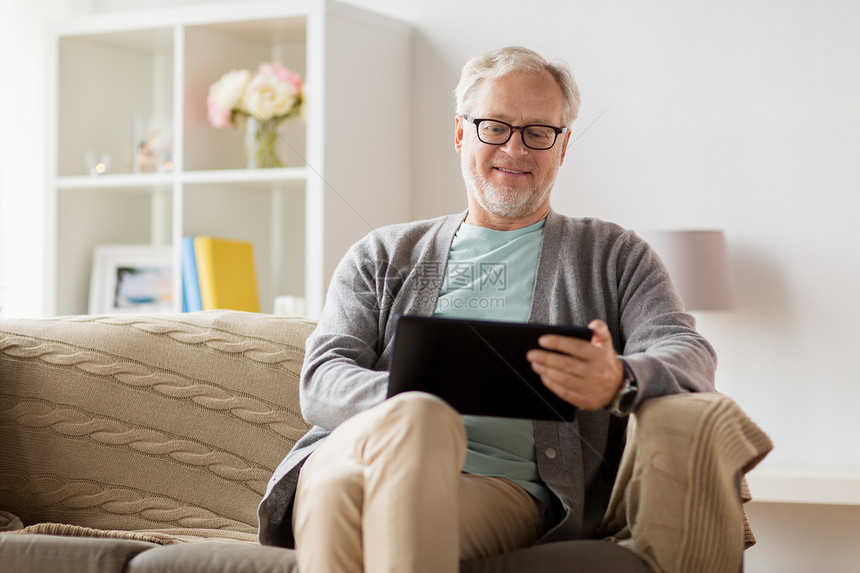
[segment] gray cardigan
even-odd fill
[[[259,509],[261,543],[293,547],[291,526],[292,503],[301,464],[333,429],[351,416],[383,401],[387,393],[387,373],[396,316],[403,314],[432,315],[443,276],[433,270],[443,268],[463,213],[419,222],[388,226],[375,230],[350,249],[334,273],[319,324],[307,341],[301,384],[301,412],[313,427],[295,446],[276,470]],[[693,318],[687,313],[660,259],[635,233],[596,219],[568,218],[551,211],[545,225],[529,322],[583,325],[596,318],[607,322],[617,351],[635,374],[640,389],[635,406],[648,398],[687,391],[712,391],[716,357],[711,345],[695,331]],[[534,433],[539,475],[560,502],[554,509],[558,523],[540,542],[593,537],[606,509],[622,448],[626,420],[603,412],[580,412],[573,423],[536,421]]]

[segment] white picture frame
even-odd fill
[[[170,312],[174,310],[172,295],[173,269],[173,249],[169,246],[163,247],[147,245],[98,245],[94,250],[88,309],[88,314],[118,314]]]

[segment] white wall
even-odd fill
[[[23,278],[27,276],[28,282],[38,280],[38,260],[29,260],[15,244],[25,243],[33,248],[29,258],[41,251],[42,246],[39,213],[42,203],[44,176],[37,157],[43,155],[39,143],[40,138],[44,141],[44,106],[38,106],[39,95],[44,92],[45,82],[42,63],[45,43],[42,28],[43,21],[35,8],[8,0],[0,0],[0,67],[4,72],[0,77],[0,288],[6,288],[5,314],[16,313],[27,308],[38,309],[38,302],[24,292]],[[22,240],[23,236],[32,239],[32,244]],[[32,55],[25,59],[19,57],[22,53]],[[28,171],[33,178],[25,178]],[[28,233],[26,221],[31,225]]]
[[[854,223],[860,211],[860,70],[859,3],[842,0],[686,0],[618,1],[550,0],[523,3],[512,0],[350,1],[415,23],[414,118],[380,118],[412,125],[414,157],[413,215],[419,219],[465,208],[458,158],[453,149],[453,88],[465,58],[501,45],[519,43],[569,61],[579,81],[584,101],[573,144],[554,193],[554,207],[565,214],[599,216],[633,228],[722,228],[726,232],[737,282],[740,306],[734,311],[699,315],[701,330],[714,341],[721,358],[717,386],[736,399],[771,436],[777,446],[762,466],[774,470],[860,471],[860,419],[853,413],[860,400],[860,378],[853,353],[860,345],[860,312],[855,298],[860,289],[860,227]],[[0,94],[0,217],[0,285],[9,284],[7,311],[30,315],[40,308],[41,197],[43,176],[43,105],[39,97],[44,57],[42,19],[80,12],[140,9],[138,1],[2,0],[0,68],[6,71]],[[790,549],[773,546],[754,549],[757,572]],[[801,505],[785,508],[798,521],[815,520],[818,514]],[[772,541],[781,538],[774,530],[785,518],[765,520],[759,512]],[[7,79],[27,79],[26,91]],[[175,5],[161,0],[147,5]]]
[[[47,50],[46,25],[48,18],[59,18],[88,13],[92,8],[89,0],[35,0],[28,2],[0,0],[0,131],[0,288],[6,286],[4,314],[25,316],[40,315],[45,304],[44,273],[45,200],[46,168],[43,162],[46,152],[46,85]]]
[[[854,299],[860,291],[860,227],[854,223],[860,211],[860,72],[859,3],[831,0],[813,3],[802,0],[603,2],[538,1],[530,3],[527,15],[514,0],[418,3],[396,8],[380,0],[355,2],[399,12],[417,24],[414,109],[422,111],[415,121],[415,217],[425,217],[463,209],[464,199],[452,137],[452,91],[464,58],[502,44],[521,43],[570,62],[583,93],[583,109],[573,131],[576,138],[554,191],[554,208],[567,214],[604,217],[635,229],[720,227],[726,231],[740,299],[734,312],[699,314],[701,330],[712,338],[720,353],[719,388],[739,401],[773,437],[777,447],[765,463],[766,467],[860,470],[860,419],[851,414],[860,400],[860,379],[852,351],[860,346],[860,311]]]

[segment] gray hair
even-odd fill
[[[560,87],[563,98],[562,120],[564,126],[570,126],[577,117],[581,101],[578,87],[568,66],[562,62],[550,62],[536,52],[522,47],[512,46],[494,50],[483,55],[471,58],[463,67],[460,80],[454,93],[456,100],[456,113],[461,114],[466,113],[466,109],[477,89],[484,80],[498,78],[517,72],[550,74]]]

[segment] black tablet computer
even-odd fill
[[[563,421],[574,419],[576,409],[546,388],[525,357],[528,350],[539,347],[537,340],[541,335],[553,333],[591,340],[592,329],[582,327],[412,316],[404,315],[397,319],[390,365],[388,397],[407,391],[423,391],[439,396],[462,414]]]

